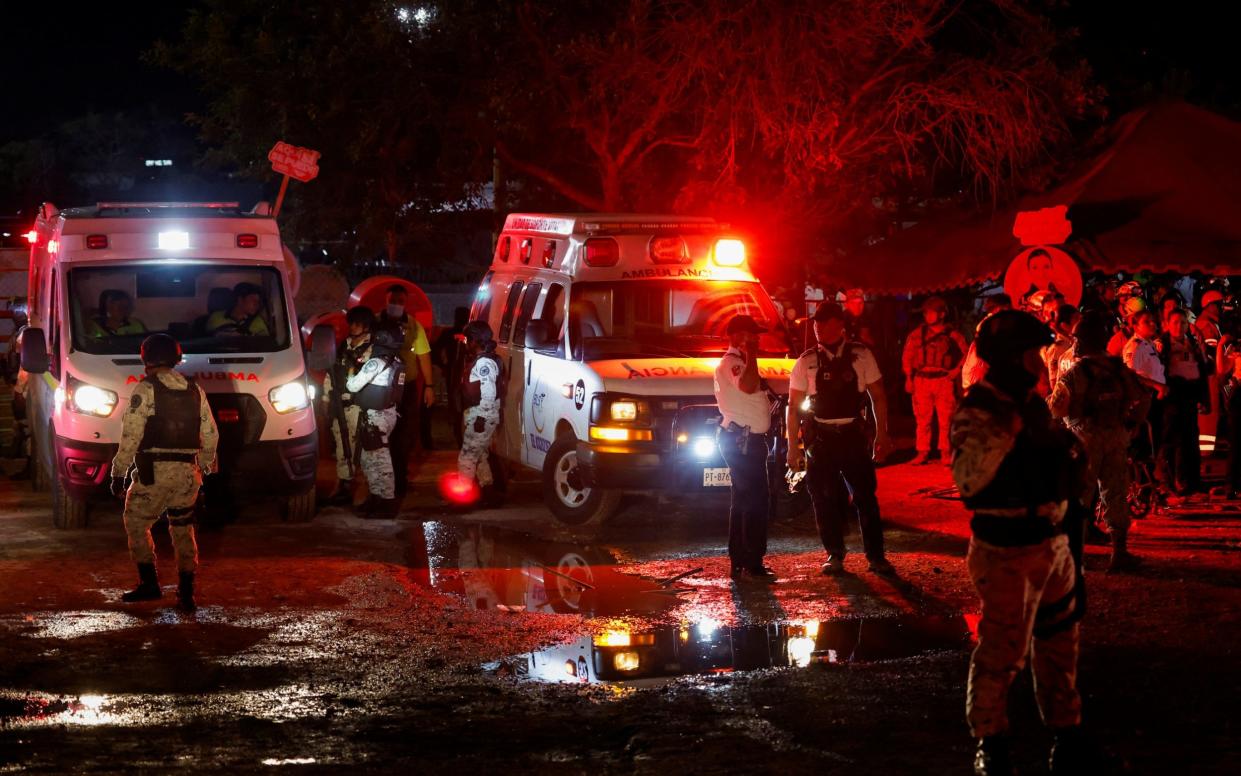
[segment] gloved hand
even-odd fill
[[[111,487],[110,487],[112,495],[118,498],[123,498],[126,491],[125,482],[124,478],[114,477],[111,480]]]

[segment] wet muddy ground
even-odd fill
[[[517,483],[505,509],[455,515],[438,506],[432,483],[452,456],[428,458],[399,520],[365,521],[342,509],[325,509],[311,524],[287,525],[261,505],[246,509],[235,522],[201,532],[200,611],[189,617],[172,609],[172,562],[166,536],[160,544],[165,601],[123,606],[118,596],[134,582],[116,506],[98,509],[86,530],[65,533],[51,528],[47,499],[20,482],[0,482],[0,772],[297,769],[303,771],[653,773],[965,773],[972,746],[963,722],[964,679],[978,607],[964,572],[967,524],[942,467],[887,466],[879,475],[895,581],[872,575],[859,554],[848,559],[849,577],[825,578],[813,523],[804,515],[774,523],[768,564],[779,574],[776,584],[733,583],[725,554],[726,498],[633,498],[611,523],[592,532],[559,528],[545,515],[535,483]],[[1088,727],[1109,753],[1116,773],[1234,773],[1241,743],[1237,720],[1241,508],[1212,503],[1148,518],[1135,528],[1134,549],[1148,559],[1140,573],[1124,577],[1102,575],[1103,548],[1089,548],[1090,613],[1084,626],[1081,678]],[[1042,773],[1049,736],[1038,723],[1028,677],[1021,678],[1012,698],[1021,772]]]

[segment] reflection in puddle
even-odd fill
[[[107,696],[87,694],[72,699],[37,696],[15,697],[0,696],[0,727],[42,725],[61,725],[66,724],[87,726],[115,724],[122,720],[122,716],[110,713],[111,704]]]
[[[28,637],[39,638],[72,639],[99,633],[121,630],[143,625],[143,621],[126,613],[110,611],[95,610],[94,611],[52,612],[24,615],[21,619],[13,618],[0,618],[0,628],[16,632]]]
[[[790,667],[803,667],[815,663],[858,663],[907,658],[932,652],[966,650],[971,646],[972,634],[963,616],[908,616],[887,618],[825,621],[794,621],[760,625],[725,627],[710,619],[650,629],[632,629],[620,621],[601,633],[485,666],[500,675],[545,682],[607,683],[657,681],[679,676]]]

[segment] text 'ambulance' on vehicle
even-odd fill
[[[543,472],[545,501],[559,520],[575,525],[603,519],[615,509],[622,490],[687,489],[723,490],[730,482],[714,438],[719,416],[713,393],[714,369],[729,345],[723,329],[734,315],[750,315],[769,331],[760,340],[760,371],[775,391],[786,395],[792,361],[784,358],[788,347],[777,332],[779,317],[774,303],[749,270],[744,243],[714,219],[655,215],[565,215],[511,214],[499,238],[493,262],[477,293],[470,317],[487,321],[496,335],[507,387],[494,448],[501,459]]]
[[[286,256],[276,223],[263,202],[250,213],[239,212],[236,203],[101,203],[95,206],[60,210],[45,203],[35,225],[29,272],[30,327],[22,334],[22,364],[29,374],[27,398],[33,438],[32,471],[36,484],[52,488],[55,524],[64,527],[84,525],[90,500],[106,492],[110,468],[119,443],[123,415],[144,372],[138,349],[149,334],[166,332],[179,342],[185,357],[178,370],[204,388],[219,430],[220,479],[212,481],[230,493],[245,489],[282,498],[288,518],[302,521],[313,516],[318,444],[311,391],[293,305],[297,267]]]

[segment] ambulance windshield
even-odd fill
[[[735,315],[748,315],[769,331],[760,337],[760,350],[764,355],[783,356],[788,349],[779,327],[779,316],[765,291],[757,282],[683,280],[643,281],[591,282],[574,284],[570,302],[570,335],[575,358],[587,360],[629,357],[703,356],[722,353],[729,347],[724,327]]]
[[[137,356],[142,340],[151,333],[165,332],[179,340],[185,353],[263,353],[286,349],[290,343],[290,331],[279,271],[265,267],[180,263],[173,265],[132,265],[100,268],[78,267],[69,272],[70,321],[75,349],[94,354]]]

